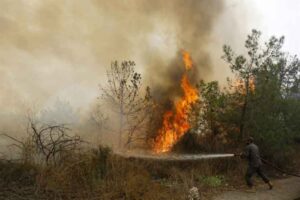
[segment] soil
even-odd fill
[[[274,186],[273,190],[269,190],[267,185],[263,184],[258,185],[253,191],[249,191],[248,189],[243,189],[235,191],[228,191],[218,195],[213,198],[213,200],[299,200],[300,198],[300,178],[294,177],[290,177],[292,178],[288,178],[279,180],[272,181]]]

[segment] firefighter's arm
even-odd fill
[[[243,159],[247,158],[245,157],[245,153],[243,152],[241,153],[234,154],[234,157],[238,157],[242,159]]]
[[[242,155],[242,153],[237,153],[233,155],[236,157],[241,157]]]
[[[244,151],[245,152],[242,152],[240,157],[244,159],[245,159],[249,158],[250,154],[250,148],[248,147],[246,147]]]
[[[239,157],[243,159],[245,159],[249,157],[250,153],[250,149],[246,147],[244,151],[245,152],[234,154],[235,157]]]

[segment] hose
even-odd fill
[[[291,176],[300,177],[300,175],[298,174],[288,172],[280,168],[269,161],[265,160],[266,159],[261,158],[262,162],[265,163],[265,164],[270,166],[276,170],[280,172]]]
[[[269,166],[270,166],[276,170],[280,172],[291,176],[300,177],[300,175],[295,173],[291,173],[284,170],[280,168],[274,164],[269,161],[265,159],[261,158],[262,162]],[[234,154],[234,157],[239,157],[242,155],[240,154]]]

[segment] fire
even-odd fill
[[[184,63],[185,67],[186,70],[190,70],[192,67],[192,61],[190,56],[189,53],[183,50],[182,52],[183,58]]]
[[[166,111],[163,117],[163,126],[159,129],[156,139],[155,137],[154,150],[156,153],[165,152],[169,151],[176,142],[187,132],[190,127],[188,116],[188,112],[192,104],[196,102],[199,98],[197,89],[191,85],[188,79],[187,72],[189,70],[192,68],[192,61],[190,55],[185,51],[182,52],[184,64],[186,70],[182,77],[181,82],[181,87],[184,93],[182,97],[175,103],[175,107],[174,111],[172,110]]]
[[[232,85],[234,89],[240,92],[241,94],[246,95],[246,85],[244,81],[245,80],[240,79],[236,79],[233,83]],[[249,79],[249,91],[253,93],[255,90],[255,81],[254,77],[251,76]]]

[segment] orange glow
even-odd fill
[[[189,53],[183,50],[182,53],[184,63],[186,70],[190,70],[192,67],[192,61],[190,56]]]
[[[254,92],[255,90],[255,81],[254,77],[250,77],[249,82],[249,88],[251,92]]]
[[[190,70],[192,66],[191,56],[185,51],[183,51],[183,59],[186,71],[183,75],[181,81],[181,87],[184,93],[182,97],[175,103],[175,107],[174,111],[170,110],[165,113],[163,117],[163,125],[159,130],[157,135],[155,139],[154,148],[155,153],[168,152],[177,141],[187,132],[190,127],[188,116],[188,112],[192,104],[196,102],[199,98],[197,89],[190,84],[187,74],[187,70]]]
[[[236,79],[233,83],[232,85],[235,90],[240,92],[241,94],[246,95],[246,88],[244,80],[240,79]],[[253,93],[255,90],[255,81],[254,77],[251,76],[249,79],[249,91]]]

